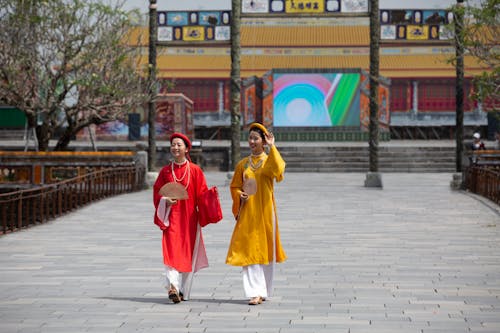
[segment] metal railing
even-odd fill
[[[0,214],[2,225],[0,235],[38,224],[46,222],[84,205],[110,196],[142,190],[144,186],[145,171],[143,167],[132,166],[128,167],[107,168],[63,181],[35,188],[0,194]]]
[[[473,165],[466,168],[465,181],[465,185],[466,189],[473,193],[480,195],[500,205],[500,169],[498,168],[481,165]]]

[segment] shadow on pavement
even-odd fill
[[[121,301],[127,301],[145,303],[153,303],[160,304],[175,305],[168,298],[167,296],[163,297],[99,297],[96,299],[103,299]],[[219,299],[197,298],[195,299],[191,299],[185,302],[190,303],[206,303],[227,304],[235,304],[248,305],[248,300],[239,300]]]

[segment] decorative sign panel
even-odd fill
[[[416,25],[408,25],[407,28],[407,34],[406,38],[409,40],[427,40],[428,38],[428,28],[430,27],[423,25],[422,26]]]
[[[79,176],[78,168],[76,167],[48,167],[49,172],[48,172],[50,179],[51,182],[55,182],[64,180],[74,178]]]
[[[20,166],[0,165],[0,183],[7,184],[5,183],[10,183],[27,184],[31,183],[32,177],[32,166]]]
[[[157,16],[158,24],[158,33],[157,37],[159,42],[187,42],[191,43],[213,41],[224,41],[226,42],[230,40],[230,30],[231,18],[230,11],[159,11]]]
[[[183,36],[183,40],[188,41],[204,41],[205,39],[205,32],[204,27],[198,26],[185,26],[187,27],[183,27],[182,34]]]
[[[295,15],[299,14],[324,14],[347,13],[369,13],[368,0],[242,0],[242,14],[291,14]]]
[[[289,1],[285,2],[285,9],[286,13],[324,13],[324,3],[323,1],[295,0],[293,1]]]
[[[420,10],[380,10],[381,40],[440,40],[446,40],[451,38],[450,33],[446,31],[445,26],[453,21],[453,13],[445,10],[429,10],[424,9]]]
[[[268,13],[269,11],[269,0],[243,0],[242,3],[242,13]]]

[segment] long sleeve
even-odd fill
[[[238,214],[240,207],[240,195],[242,190],[243,184],[243,176],[244,162],[242,159],[237,165],[235,169],[234,174],[230,186],[230,190],[233,204],[232,205],[232,212],[235,218]]]
[[[160,188],[168,182],[166,178],[165,167],[160,171],[160,172],[153,186],[153,202],[155,209],[154,222],[161,230],[165,230],[167,227],[164,222],[159,219],[156,213],[158,209],[158,205],[160,204],[161,195],[159,193]]]
[[[269,154],[263,168],[262,172],[271,178],[275,178],[278,183],[283,180],[286,164],[282,157],[277,148],[273,145],[270,149]]]

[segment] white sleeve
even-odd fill
[[[169,215],[171,208],[171,207],[167,202],[167,201],[163,196],[160,200],[156,213],[157,216],[164,224],[167,228],[169,225]]]

